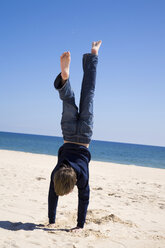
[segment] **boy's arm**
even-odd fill
[[[54,189],[53,181],[51,180],[49,189],[48,202],[48,212],[49,224],[51,224],[55,223],[56,214],[56,210],[58,201],[58,197],[55,192]]]
[[[89,184],[87,183],[86,187],[82,189],[80,188],[78,188],[78,196],[79,200],[78,205],[78,214],[77,223],[77,227],[83,228],[84,226],[85,221],[87,212],[88,205],[89,203],[89,199],[90,191]]]

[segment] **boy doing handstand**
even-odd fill
[[[91,141],[93,125],[93,100],[95,88],[96,76],[96,69],[98,61],[98,52],[102,41],[97,42],[93,42],[91,52],[83,55],[83,68],[84,74],[82,83],[79,110],[75,103],[75,97],[70,85],[69,76],[70,56],[70,52],[64,52],[60,58],[61,66],[61,73],[56,78],[54,82],[54,87],[58,90],[60,98],[63,103],[63,109],[61,122],[61,126],[63,135],[64,143],[59,149],[58,154],[58,162],[51,174],[51,178],[49,190],[48,203],[48,210],[49,226],[51,226],[55,223],[56,211],[58,200],[58,196],[68,195],[73,189],[76,184],[78,188],[78,209],[77,226],[71,230],[76,230],[84,227],[89,201],[89,195],[90,191],[89,186],[89,171],[88,166],[91,156],[88,149],[90,141]]]

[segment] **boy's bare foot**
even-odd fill
[[[102,42],[100,39],[100,41],[94,42],[92,42],[92,46],[91,53],[97,55],[98,55],[98,52]]]
[[[69,71],[70,63],[71,59],[70,52],[65,52],[61,55],[60,59],[61,71],[61,75],[63,83],[65,83],[65,82],[69,77]]]

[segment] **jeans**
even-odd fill
[[[68,141],[88,144],[90,143],[93,131],[93,102],[96,80],[96,69],[98,61],[98,56],[93,54],[88,53],[83,55],[83,72],[84,72],[81,90],[80,102],[79,106],[79,110],[75,103],[75,99],[74,92],[72,91],[69,78],[63,86],[61,80],[61,73],[57,76],[54,82],[54,87],[58,90],[60,98],[63,102],[63,109],[61,123],[61,127],[64,140]]]

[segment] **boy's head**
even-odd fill
[[[61,196],[65,195],[71,192],[73,189],[76,183],[77,179],[76,174],[73,168],[67,165],[63,164],[62,164],[59,170],[55,173],[54,178],[54,188],[56,195]]]

